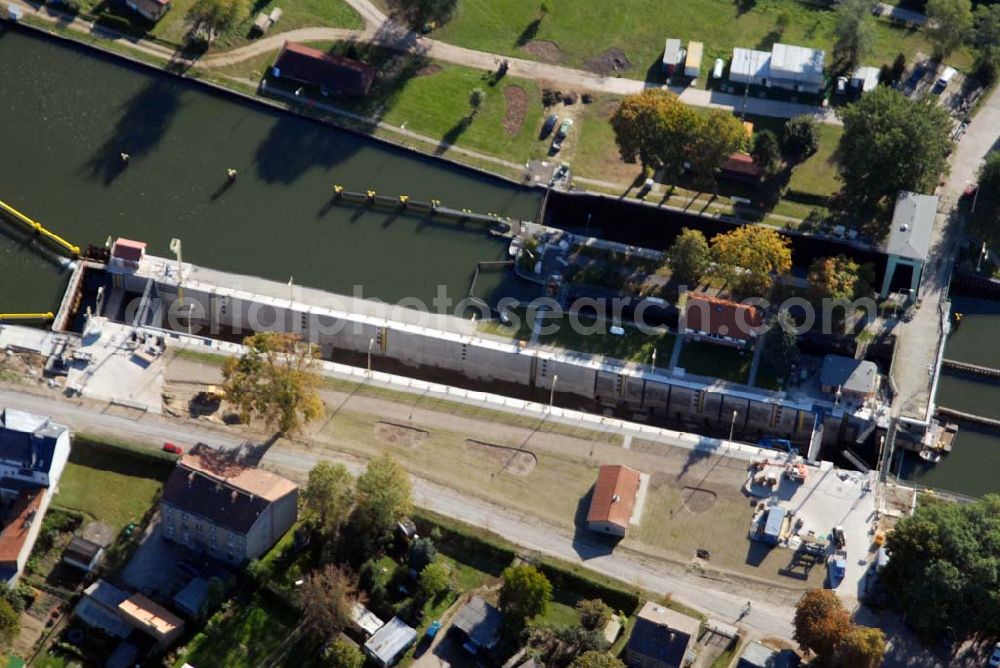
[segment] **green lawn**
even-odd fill
[[[71,453],[70,459],[59,481],[59,491],[53,502],[56,506],[79,511],[118,530],[130,522],[139,520],[155,500],[169,471],[168,467],[155,460],[152,464],[132,456],[126,451],[96,449],[78,439]]]
[[[833,157],[844,130],[840,127],[827,124],[819,124],[819,145],[816,153],[794,168],[788,185],[789,189],[811,194],[830,196],[840,189],[841,183]]]
[[[752,360],[752,350],[741,351],[727,346],[704,342],[690,340],[684,342],[678,365],[690,374],[709,376],[739,383],[746,383],[749,378],[749,373]]]
[[[665,2],[661,0],[624,0],[618,3],[599,0],[547,0],[551,12],[539,22],[539,0],[460,0],[454,18],[433,34],[434,38],[472,48],[526,57],[533,57],[520,46],[531,40],[555,42],[561,54],[559,63],[575,67],[584,66],[587,60],[611,48],[621,48],[631,63],[627,76],[644,77],[648,69],[658,69],[665,38],[674,37],[684,40],[699,40],[705,43],[703,69],[708,68],[715,57],[728,57],[735,46],[768,48],[776,41],[831,50],[834,40],[832,36],[833,12],[810,6],[795,0],[759,0],[749,11],[741,12],[731,0],[689,0],[685,2]],[[887,21],[879,19],[876,23],[877,39],[873,55],[865,61],[875,65],[890,63],[900,51],[910,57],[917,51],[932,53],[923,33],[894,27]],[[949,57],[949,63],[959,67],[969,67],[971,56],[963,50]],[[783,34],[777,29],[779,16],[788,16],[788,25]]]

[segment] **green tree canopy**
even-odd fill
[[[870,265],[863,266],[846,256],[818,257],[811,265],[807,277],[811,296],[815,299],[853,300],[871,291],[874,275]]]
[[[895,607],[906,612],[906,621],[925,639],[984,637],[1000,637],[1000,495],[991,494],[971,503],[961,505],[944,502],[921,502],[912,516],[902,519],[887,537],[886,544],[891,559],[882,574],[884,584],[892,594],[890,600]]]
[[[799,162],[815,153],[819,144],[819,134],[818,123],[814,116],[806,115],[800,115],[790,119],[783,128],[782,141],[782,149],[787,159],[793,162]]]
[[[9,647],[17,636],[20,630],[20,616],[6,598],[0,598],[0,647]]]
[[[396,460],[388,454],[383,454],[369,462],[365,470],[357,480],[358,499],[355,514],[359,527],[370,540],[379,541],[390,534],[398,521],[410,511],[412,502],[411,497],[412,493],[409,476]]]
[[[880,629],[863,626],[854,626],[834,651],[832,662],[833,668],[878,668],[882,665],[886,648],[884,634]]]
[[[845,107],[840,113],[844,123],[844,130],[837,154],[839,169],[844,182],[843,191],[849,205],[857,212],[867,211],[887,198],[895,198],[899,191],[931,192],[946,167],[946,158],[951,148],[949,136],[951,124],[948,114],[934,99],[911,100],[895,89],[881,86],[863,96],[860,100]]]
[[[797,338],[791,317],[787,309],[782,309],[771,321],[763,339],[762,363],[775,377],[782,378],[786,377],[791,370],[792,364],[798,360],[799,356],[797,345]]]
[[[975,209],[973,216],[974,231],[996,249],[1000,242],[1000,151],[992,151],[987,156],[979,172],[978,187],[978,192],[975,198]]]
[[[580,619],[580,625],[587,630],[597,630],[602,631],[611,619],[613,613],[610,607],[603,601],[599,599],[585,599],[579,601],[576,606]]]
[[[853,627],[848,611],[844,608],[840,598],[831,590],[822,589],[807,591],[797,603],[794,619],[794,638],[801,648],[824,658],[832,656],[834,649],[843,642]]]
[[[341,527],[346,523],[354,503],[355,495],[355,480],[343,464],[321,461],[309,472],[308,481],[302,495],[304,519],[326,538],[336,540]]]
[[[327,645],[323,653],[324,664],[330,668],[362,668],[364,661],[364,657],[357,645],[347,640],[340,638],[336,638]]]
[[[208,43],[213,43],[218,33],[226,31],[240,23],[248,16],[250,8],[249,0],[196,0],[189,11],[188,17],[190,21],[205,30]]]
[[[276,428],[280,434],[292,435],[299,431],[304,424],[323,415],[324,407],[317,391],[322,381],[316,371],[317,363],[316,353],[312,346],[302,343],[295,335],[272,332],[264,332],[251,335],[242,342],[249,349],[240,358],[228,358],[223,366],[224,386],[227,400],[236,406],[243,421],[248,422],[254,416],[262,418],[269,428]]]
[[[507,621],[518,628],[523,627],[526,622],[545,612],[552,597],[552,586],[546,576],[533,566],[524,564],[507,567],[502,574],[503,583],[500,591],[499,606]]]
[[[714,237],[711,243],[711,254],[719,273],[736,292],[746,295],[763,296],[770,288],[773,282],[773,275],[783,275],[792,268],[790,241],[770,227],[748,224]]]
[[[851,70],[863,59],[870,55],[876,40],[876,32],[874,18],[871,11],[874,4],[871,0],[844,0],[836,6],[833,32],[835,39],[833,54],[835,65],[844,70]]]
[[[675,279],[679,282],[686,285],[697,285],[709,268],[711,261],[711,256],[708,243],[703,233],[699,230],[684,228],[666,253],[666,261]]]
[[[450,579],[448,567],[443,563],[437,561],[426,566],[420,573],[418,586],[421,594],[426,600],[433,600],[448,588]]]
[[[970,0],[927,0],[926,13],[929,21],[927,30],[929,37],[935,46],[936,55],[940,57],[946,57],[959,47],[967,35],[972,23],[972,14]]]
[[[576,657],[570,665],[571,668],[624,668],[625,664],[617,658],[606,652],[602,651],[591,650]]]
[[[777,171],[780,164],[781,156],[781,148],[777,135],[772,131],[765,129],[757,133],[754,138],[753,147],[751,153],[754,163],[768,175],[772,174]]]
[[[696,115],[697,121],[694,128],[693,140],[689,144],[687,154],[695,177],[704,183],[715,185],[715,178],[722,165],[729,156],[740,150],[746,140],[746,133],[740,120],[731,112],[719,109],[712,109],[703,115]]]
[[[647,89],[643,92],[625,97],[610,119],[621,158],[628,163],[634,163],[638,160],[642,165],[654,168],[663,167],[667,177],[675,177],[681,173],[687,149],[697,121],[695,113],[680,101],[675,94],[659,89]]]
[[[410,546],[408,558],[409,564],[412,569],[419,572],[435,561],[437,557],[437,549],[432,539],[428,537],[418,537]]]

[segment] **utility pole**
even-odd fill
[[[372,353],[375,343],[375,338],[371,337],[369,345],[367,355],[367,373],[370,378],[372,374]]]
[[[177,263],[178,281],[178,294],[179,310],[184,308],[183,282],[182,241],[178,238],[172,238],[169,245],[170,251],[175,254]],[[187,321],[187,333],[191,335],[191,314],[189,309]]]
[[[732,415],[731,423],[728,440],[731,445],[734,433],[735,421],[738,414],[738,410],[734,409]]]
[[[558,376],[557,374],[553,376],[550,392],[549,411],[551,412],[554,402],[554,394],[556,386],[558,380]]]

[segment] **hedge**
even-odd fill
[[[783,195],[784,199],[808,205],[824,207],[828,207],[830,203],[830,196],[791,189],[787,189]]]

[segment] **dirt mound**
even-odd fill
[[[711,508],[715,504],[717,496],[715,492],[702,488],[684,487],[682,491],[682,497],[684,505],[689,511],[696,514],[705,512]]]
[[[387,422],[377,422],[374,427],[376,438],[383,443],[408,449],[413,449],[417,447],[425,441],[429,435],[427,431]]]
[[[504,95],[506,106],[503,122],[503,127],[506,133],[511,136],[516,135],[520,132],[525,118],[528,97],[524,89],[516,85],[507,85],[504,90]]]
[[[533,471],[537,464],[537,456],[532,452],[507,446],[503,446],[467,439],[465,443],[466,449],[471,453],[486,459],[490,465],[503,472],[509,473],[520,476],[527,476]]]
[[[629,60],[621,49],[616,48],[612,48],[586,61],[584,64],[585,69],[589,70],[602,75],[611,75],[615,73],[629,68],[631,64]]]
[[[603,118],[609,119],[617,110],[620,105],[619,101],[613,99],[609,99],[602,102],[599,106],[599,115]]]
[[[425,65],[416,71],[416,76],[426,76],[435,74],[441,71],[442,67],[439,65],[434,63],[430,63]]]
[[[534,58],[543,62],[554,63],[558,63],[562,58],[562,52],[558,45],[554,42],[546,40],[532,40],[520,47],[525,52],[533,56]]]

